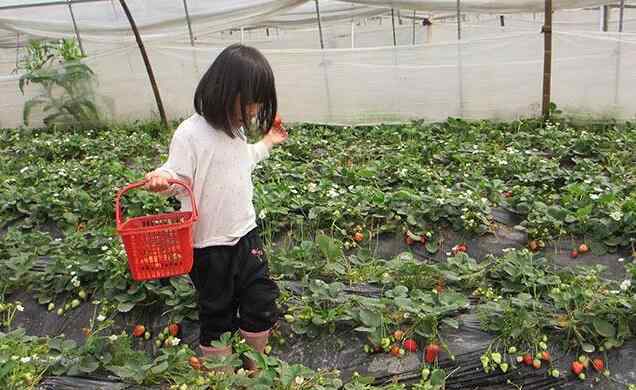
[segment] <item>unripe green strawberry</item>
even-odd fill
[[[508,363],[504,363],[506,362],[500,364],[500,368],[503,373],[506,373],[507,372],[509,367]]]

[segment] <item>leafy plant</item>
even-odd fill
[[[24,95],[24,87],[30,84],[40,85],[42,93],[26,102],[23,111],[23,120],[25,125],[29,125],[29,119],[34,108],[40,106],[46,115],[42,121],[48,126],[58,122],[72,127],[81,124],[96,124],[100,118],[95,101],[94,87],[95,83],[95,75],[88,65],[82,62],[83,56],[74,40],[64,39],[54,44],[44,41],[31,41],[27,49],[27,55],[22,66],[26,72],[19,80],[19,89]]]

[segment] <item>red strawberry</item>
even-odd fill
[[[529,248],[532,252],[536,252],[539,248],[539,245],[537,240],[531,240],[529,243]]]
[[[528,354],[525,354],[523,357],[523,363],[528,366],[533,364],[533,359],[532,355]]]
[[[546,351],[543,351],[542,353],[541,360],[548,362],[551,360],[551,356],[550,352]]]
[[[354,241],[359,242],[363,241],[364,239],[364,234],[360,232],[356,232],[353,237]]]
[[[443,293],[445,289],[445,283],[443,279],[439,279],[436,284],[435,289],[439,295],[440,294]]]
[[[541,367],[541,361],[537,359],[534,359],[532,363],[532,366],[536,369],[542,368]]]
[[[404,341],[403,345],[406,350],[410,352],[416,352],[417,350],[417,343],[412,339],[408,339]]]
[[[282,127],[282,120],[279,114],[277,113],[273,122],[273,127],[278,129]]]
[[[465,252],[467,251],[467,247],[466,245],[462,243],[454,246],[451,251],[453,256],[457,255],[460,252]]]
[[[195,356],[191,356],[189,360],[190,365],[196,370],[198,370],[202,368],[202,364],[200,360],[200,359]]]
[[[430,343],[425,349],[425,361],[430,364],[434,363],[435,361],[438,357],[440,350],[441,350],[439,345],[435,343]]]
[[[141,325],[139,324],[134,327],[132,334],[135,337],[139,337],[143,336],[145,332],[145,328],[144,325]]]
[[[578,249],[578,252],[582,254],[588,252],[589,250],[589,246],[584,243],[580,245]]]
[[[414,244],[414,241],[410,236],[406,235],[404,240],[406,245],[411,246]]]
[[[592,362],[592,365],[597,372],[599,373],[603,372],[605,365],[604,367],[604,362],[603,360],[599,358],[595,358]]]
[[[583,364],[577,361],[574,361],[571,366],[571,370],[573,374],[577,376],[583,372],[584,368]]]
[[[403,331],[398,329],[398,330],[395,331],[393,335],[396,341],[400,341],[402,340],[404,336],[404,332]]]
[[[503,197],[508,198],[510,198],[512,196],[512,192],[510,191],[506,191],[502,192]]]
[[[572,258],[577,258],[579,254],[577,250],[575,249],[571,251],[570,256]]]
[[[399,346],[395,345],[391,347],[390,354],[394,356],[395,357],[399,357],[404,353],[401,353],[401,350]]]
[[[180,329],[180,325],[175,323],[173,323],[168,326],[168,328],[169,334],[174,337],[176,337],[179,333]]]

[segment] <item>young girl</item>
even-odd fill
[[[272,147],[285,141],[288,137],[285,130],[272,127],[277,110],[277,101],[273,71],[265,57],[254,48],[236,44],[224,49],[198,83],[194,98],[195,114],[186,120],[177,128],[171,142],[168,160],[163,166],[146,175],[146,188],[152,191],[177,195],[181,202],[183,211],[192,209],[188,197],[168,185],[167,179],[179,179],[190,184],[198,207],[199,218],[194,230],[194,264],[190,276],[199,295],[200,343],[203,356],[221,357],[231,355],[231,347],[213,348],[210,343],[225,332],[238,330],[248,343],[258,352],[263,352],[278,314],[275,302],[279,294],[277,286],[270,278],[261,240],[256,223],[251,174],[256,165],[268,156]],[[253,124],[265,134],[260,142],[253,144],[246,143],[246,130]],[[244,368],[254,370],[255,362],[246,360]]]

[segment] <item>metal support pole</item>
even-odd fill
[[[17,72],[18,69],[20,64],[19,63],[19,58],[20,40],[20,34],[18,31],[16,34],[16,51],[15,68],[14,72]]]
[[[240,42],[243,43],[245,38],[244,35],[244,27],[241,27],[240,30]]]
[[[543,89],[542,113],[545,120],[549,119],[550,114],[551,92],[552,53],[552,0],[545,0],[545,17],[544,24],[542,31],[544,34],[544,66]]]
[[[194,46],[194,39],[190,16],[189,13],[187,4],[187,0],[183,0],[183,4],[188,28],[191,46]]]
[[[72,20],[74,32],[78,42],[81,54],[84,56],[86,55],[83,46],[79,31],[74,14],[72,6],[72,0],[67,0],[67,2],[69,10]]]
[[[355,27],[354,29],[355,24],[352,18],[351,25],[351,47],[352,49],[355,48]]]
[[[505,24],[504,15],[500,15],[500,25],[501,27],[505,27]]]
[[[457,36],[458,40],[461,40],[461,0],[457,0]]]
[[[618,29],[619,33],[623,33],[624,21],[625,1],[626,0],[620,0],[620,4],[619,23],[619,27]]]
[[[133,31],[145,65],[150,81],[163,126],[168,129],[168,123],[167,118],[153,71],[142,40],[134,20],[126,3],[126,0],[120,0],[120,3],[125,13]]]
[[[604,33],[608,31],[609,13],[609,6],[605,5],[601,7],[601,29]]]
[[[393,41],[393,45],[394,47],[397,46],[396,36],[395,23],[394,10],[392,7],[391,12],[392,23]]]
[[[317,17],[319,32],[320,41],[321,49],[324,49],[324,44],[323,33],[322,28],[320,15],[319,0],[315,0],[315,5]]]
[[[417,24],[416,17],[416,12],[414,9],[413,13],[412,30],[412,45],[415,45],[416,41],[416,22]]]

